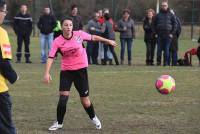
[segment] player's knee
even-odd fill
[[[90,107],[91,103],[89,99],[90,98],[83,98],[82,97],[81,102],[84,107]]]
[[[69,96],[61,95],[60,94],[58,105],[62,107],[65,107],[67,103],[68,99]]]

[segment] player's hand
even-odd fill
[[[49,73],[44,75],[44,81],[43,79],[44,83],[45,83],[49,84],[52,79],[50,74]]]
[[[114,47],[117,47],[117,43],[115,41],[111,40],[109,40],[109,44]]]

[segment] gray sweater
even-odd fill
[[[99,22],[94,20],[95,19],[91,19],[88,23],[88,32],[91,34],[97,35],[101,35],[103,33],[101,29],[101,26]],[[96,28],[94,30],[90,29],[92,28]]]
[[[115,40],[115,31],[113,29],[113,24],[108,21],[106,21],[104,22],[105,26],[105,29],[103,35],[104,38],[108,39]]]
[[[135,38],[135,27],[133,19],[129,19],[127,22],[122,19],[120,21],[119,19],[118,26],[118,30],[120,33],[120,38]]]

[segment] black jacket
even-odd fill
[[[28,14],[23,15],[23,14],[20,13],[18,14],[14,17],[14,24],[13,28],[16,34],[24,34],[28,35],[26,34],[30,35],[32,31],[32,19],[30,15]]]
[[[181,23],[178,17],[176,15],[175,17],[177,24],[177,28],[175,34],[173,36],[172,42],[170,48],[171,51],[178,51],[178,39],[181,33]]]
[[[169,9],[166,11],[160,10],[160,14],[159,12],[155,17],[154,21],[153,22],[153,31],[160,37],[169,37],[169,33],[170,34],[174,35],[176,33],[177,29],[177,22],[175,16],[171,13]]]
[[[143,28],[145,33],[144,37],[144,41],[147,42],[149,40],[156,40],[155,33],[153,31],[153,21],[151,24],[148,19],[149,18],[145,18],[143,22]]]
[[[73,22],[73,31],[76,31],[84,29],[83,28],[82,20],[80,16],[79,15],[75,16],[71,16],[73,15],[69,16],[72,18]]]
[[[54,16],[52,15],[42,15],[39,19],[38,24],[37,25],[40,30],[41,33],[46,35],[53,32],[53,30],[56,26],[56,20]]]

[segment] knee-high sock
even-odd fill
[[[89,116],[90,119],[93,119],[95,117],[95,113],[94,108],[91,102],[91,105],[88,107],[84,107],[85,110]]]
[[[61,95],[58,102],[57,109],[57,118],[58,124],[62,124],[63,122],[64,116],[66,112],[66,107],[68,99],[68,96],[65,96]]]

